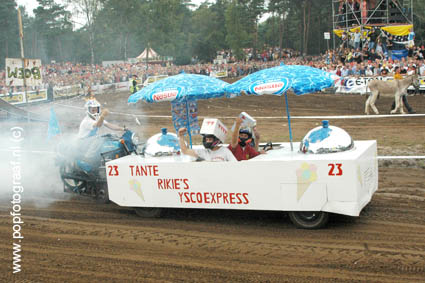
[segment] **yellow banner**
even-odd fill
[[[0,98],[9,103],[12,104],[24,103],[24,95],[22,94],[15,94],[11,96],[9,95],[0,96]]]
[[[371,27],[367,26],[364,26],[363,29],[363,37],[366,37],[367,35],[370,31]],[[343,29],[334,29],[333,32],[339,37],[341,37],[343,32],[346,31]],[[349,31],[350,33],[354,33],[358,31],[360,31],[360,27],[350,28]]]
[[[388,32],[393,35],[398,36],[404,36],[409,34],[409,29],[413,28],[413,25],[400,25],[396,26],[391,26],[381,27],[381,29]],[[341,37],[343,32],[344,32],[344,29],[334,29],[333,32],[339,37]],[[368,33],[371,28],[370,26],[364,26],[363,29],[364,30],[363,35],[364,37]],[[361,29],[358,25],[357,27],[349,29],[349,32],[353,33]]]
[[[382,30],[386,31],[393,35],[398,36],[404,36],[409,34],[409,29],[413,28],[413,25],[401,25],[397,26],[390,26],[382,27]]]
[[[32,91],[27,93],[27,98],[28,102],[42,100],[46,100],[47,98],[47,91],[45,90],[41,90],[38,92]]]
[[[341,37],[343,32],[345,31],[341,29],[334,29],[333,31],[335,35],[338,35],[336,36]]]

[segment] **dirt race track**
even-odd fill
[[[22,229],[22,272],[12,274],[12,224],[10,198],[0,202],[0,236],[0,282],[425,282],[425,160],[388,160],[379,162],[379,189],[359,218],[331,215],[329,226],[320,230],[297,230],[284,213],[274,212],[199,210],[167,210],[164,217],[159,219],[141,219],[130,209],[111,204],[101,205],[80,196],[63,195],[60,184],[56,182],[49,193],[27,197],[23,194],[22,212],[24,223]],[[425,117],[371,119],[331,119],[329,124],[342,127],[356,140],[377,139],[379,155],[425,155]],[[199,116],[220,117],[230,127],[234,120],[225,117],[236,117],[242,110],[255,117],[285,117],[283,98],[270,96],[199,101]],[[357,95],[335,95],[315,94],[298,97],[289,95],[291,115],[362,115],[365,98]],[[170,115],[170,103],[140,104],[130,107],[126,103],[126,95],[110,94],[97,97],[110,111],[149,115]],[[160,131],[161,126],[172,129],[171,118],[148,118],[138,117],[142,125],[138,127],[133,117],[112,113],[108,120],[124,124],[136,130],[146,138]],[[288,141],[287,120],[282,118],[256,118],[263,141]],[[60,101],[55,105],[59,121],[64,121],[66,117],[73,116],[65,125],[65,130],[75,131],[84,112],[67,106],[83,107],[81,98],[67,101]],[[320,124],[320,119],[293,119],[294,140],[298,141],[312,128]],[[425,96],[408,97],[410,103],[418,113],[425,113]],[[386,114],[392,101],[388,98],[381,98],[376,107]],[[19,123],[25,126],[24,122],[3,122],[2,129]],[[41,104],[30,109],[35,112],[47,107]],[[33,123],[26,131],[36,131]],[[46,133],[44,124],[39,131]],[[31,183],[25,189],[31,191]]]

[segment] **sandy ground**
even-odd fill
[[[10,196],[0,198],[0,282],[236,282],[425,282],[425,162],[404,160],[396,161],[380,161],[378,190],[359,218],[332,215],[329,225],[324,229],[312,231],[296,229],[284,213],[243,211],[183,210],[167,210],[162,219],[141,219],[130,209],[120,207],[114,204],[101,205],[83,197],[64,194],[55,169],[42,169],[31,174],[41,174],[42,183],[26,184],[26,190],[23,194],[22,212],[24,223],[22,227],[22,272],[12,274],[12,226]],[[378,119],[331,119],[329,123],[343,128],[356,140],[377,139],[379,155],[425,155],[425,117],[406,117]],[[235,118],[242,110],[257,118],[263,141],[288,141],[288,126],[282,97],[264,96],[199,101],[199,116],[220,117],[230,128]],[[136,125],[134,117],[116,114],[120,112],[141,115],[170,115],[170,103],[126,105],[126,95],[111,94],[98,97],[113,113],[107,118],[113,122],[125,124],[146,138],[160,131],[161,126],[172,129],[171,117],[147,118],[137,116],[142,125]],[[362,115],[365,98],[357,95],[335,95],[315,94],[298,97],[289,95],[291,115]],[[75,132],[84,111],[71,107],[82,107],[84,101],[77,99],[57,102],[54,106],[64,131]],[[294,141],[298,141],[312,128],[320,124],[320,119],[292,119]],[[27,133],[45,134],[46,124],[1,121],[2,132],[15,125],[22,125]],[[425,113],[425,98],[421,96],[408,97],[410,103],[418,113]],[[391,99],[381,98],[376,106],[384,113],[390,112]],[[51,105],[38,105],[29,110],[36,112],[47,112]],[[32,138],[26,143],[34,148],[36,144]]]

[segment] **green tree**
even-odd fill
[[[87,30],[90,49],[90,60],[91,64],[95,64],[95,47],[96,27],[95,22],[97,17],[99,13],[102,8],[101,0],[66,0],[67,3],[72,6],[75,14],[84,17],[85,21],[85,29]]]
[[[265,39],[270,45],[274,46],[278,46],[280,49],[283,48],[283,39],[285,31],[285,28],[287,17],[290,12],[290,0],[270,0],[268,6],[268,11],[271,13],[272,17],[268,19],[266,23],[266,27],[271,25],[271,28],[265,28],[264,35],[265,33]],[[276,34],[279,36],[276,39]]]
[[[19,45],[19,33],[17,13],[16,7],[17,7],[15,0],[4,0],[0,2],[0,35],[1,39],[0,44],[0,66],[4,67],[5,59],[6,57],[15,58],[20,58]]]
[[[192,52],[192,46],[190,34],[191,30],[191,12],[187,6],[190,5],[190,1],[182,0],[164,0],[160,1],[149,1],[150,3],[144,7],[146,16],[145,27],[144,27],[146,31],[145,40],[147,39],[147,43],[160,53],[162,55],[173,56],[176,64],[186,64],[190,63]]]
[[[211,61],[216,55],[217,50],[227,49],[227,46],[225,40],[226,29],[225,28],[225,19],[224,12],[226,8],[226,2],[218,0],[214,5],[202,4],[198,10],[194,11],[192,21],[193,31],[193,38],[191,41],[193,45],[193,53],[196,54],[199,59],[203,61]]]
[[[247,21],[248,26],[247,32],[251,34],[252,41],[252,45],[254,52],[254,57],[258,48],[258,22],[261,17],[265,11],[264,4],[264,0],[239,0],[239,4],[241,4],[245,13],[244,17],[245,17]]]
[[[237,2],[239,1],[232,1],[226,10],[225,16],[226,22],[226,30],[227,32],[226,37],[226,41],[233,52],[237,60],[245,59],[244,58],[245,55],[242,48],[249,46],[250,36],[246,26],[247,21],[244,17],[245,13],[244,7]]]
[[[72,30],[71,16],[62,4],[63,0],[37,0],[39,5],[34,11],[34,17],[30,17],[22,10],[24,30],[25,55],[29,58],[41,58],[44,62],[52,60],[60,61],[89,62],[94,63],[103,60],[125,59],[137,56],[145,47],[150,46],[162,55],[174,57],[177,64],[187,64],[194,55],[203,61],[210,61],[215,57],[218,50],[231,48],[237,59],[244,59],[243,48],[253,48],[254,52],[261,46],[278,46],[282,48],[292,48],[306,54],[318,54],[328,48],[322,32],[332,32],[331,0],[225,0],[207,1],[195,10],[190,0],[65,0],[75,15],[85,18],[83,27],[78,30]],[[0,65],[4,65],[4,57],[20,57],[16,0],[2,0],[0,4]],[[425,36],[425,2],[421,0],[414,0],[414,24],[417,44],[422,43]],[[264,11],[265,4],[271,16],[263,24],[258,22]]]
[[[327,0],[317,0],[313,1],[307,0],[298,1],[284,0],[269,0],[268,11],[273,16],[260,26],[263,42],[284,48],[287,47],[295,49],[305,54],[318,54],[322,52],[327,48],[326,43],[323,37],[323,32],[331,32],[332,28],[331,2]],[[275,37],[278,33],[278,38]]]
[[[146,3],[146,1],[134,0],[102,0],[103,8],[100,12],[96,22],[98,33],[103,46],[106,42],[106,47],[117,49],[118,52],[113,51],[112,54],[116,54],[116,57],[127,61],[128,55],[129,44],[134,33],[141,32],[137,23],[140,15],[139,11],[140,11],[142,5]]]
[[[67,41],[67,37],[72,31],[72,24],[70,20],[71,16],[70,12],[66,11],[64,6],[58,4],[53,0],[37,0],[39,5],[34,11],[35,20],[30,24],[34,24],[34,29],[31,29],[33,38],[31,48],[31,54],[33,54],[37,57],[39,57],[48,62],[52,60],[59,61],[64,61],[66,57],[64,48]]]
[[[418,45],[424,45],[425,43],[425,2],[422,0],[413,0],[413,20],[415,36],[415,44]]]

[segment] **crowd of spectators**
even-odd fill
[[[389,36],[379,29],[372,29],[366,38],[360,35],[360,29],[356,31],[353,36],[349,36],[344,32],[342,36],[342,44],[335,50],[328,50],[324,56],[325,68],[341,76],[367,76],[388,75],[393,73],[393,69],[397,66],[401,69],[402,73],[411,70],[416,70],[421,76],[425,75],[424,70],[425,46],[416,46],[414,43],[414,32],[410,30],[408,41],[404,43],[397,41],[390,34]],[[401,56],[404,52],[408,56]]]
[[[50,85],[59,87],[79,84],[83,88],[87,89],[99,85],[130,81],[135,75],[140,81],[144,81],[148,76],[165,75],[175,75],[183,71],[187,73],[209,75],[213,72],[223,71],[227,71],[229,77],[238,77],[246,75],[262,69],[274,66],[278,60],[289,59],[300,54],[292,49],[266,48],[260,53],[254,54],[252,49],[245,49],[245,60],[237,61],[231,51],[225,50],[218,52],[218,57],[222,58],[217,64],[211,63],[195,63],[188,65],[178,66],[168,63],[147,64],[143,62],[133,63],[122,63],[105,66],[101,65],[90,65],[76,64],[69,62],[42,65],[43,84],[40,88],[46,88]],[[0,93],[5,93],[21,91],[22,87],[7,87],[5,81],[5,73],[3,70],[0,74]]]
[[[247,48],[243,49],[243,51],[245,58],[243,61],[264,61],[262,62],[277,60],[286,59],[299,56],[300,52],[289,48],[285,48],[281,49],[278,47],[267,47],[265,46],[262,51],[255,54],[253,48]],[[217,52],[218,57],[225,60],[229,63],[233,63],[237,62],[234,55],[231,50],[223,50]]]
[[[343,48],[359,49],[360,50],[365,49],[369,52],[373,50],[373,56],[383,59],[386,57],[392,57],[393,52],[396,52],[402,50],[407,51],[409,57],[419,57],[419,59],[423,59],[423,55],[419,46],[415,46],[414,42],[415,34],[411,28],[409,31],[408,40],[404,42],[397,41],[397,39],[378,28],[372,28],[370,31],[361,33],[360,29],[358,29],[353,33],[343,32],[341,37],[342,43],[340,47]]]
[[[251,49],[246,49],[246,60],[236,61],[230,51],[219,51],[219,60],[215,63],[208,63],[204,64],[198,63],[182,66],[177,66],[169,63],[165,64],[127,63],[116,64],[108,66],[75,64],[70,62],[42,65],[43,81],[44,85],[40,88],[46,88],[50,86],[59,86],[79,85],[86,90],[94,86],[129,81],[135,76],[142,82],[149,76],[162,75],[175,75],[183,71],[187,73],[210,75],[212,72],[227,71],[227,77],[240,77],[262,69],[279,65],[282,60],[286,64],[310,65],[331,72],[343,77],[350,76],[367,76],[390,75],[397,65],[402,69],[402,73],[411,70],[416,70],[421,76],[425,76],[425,67],[424,63],[425,51],[424,47],[412,47],[408,57],[398,60],[394,60],[386,53],[382,53],[377,42],[376,48],[368,48],[368,44],[356,49],[342,45],[334,50],[328,50],[325,54],[318,56],[301,56],[298,52],[289,49],[281,50],[277,48],[266,48],[255,56]],[[0,73],[0,93],[8,93],[20,91],[20,88],[8,88],[5,84],[5,71]]]

